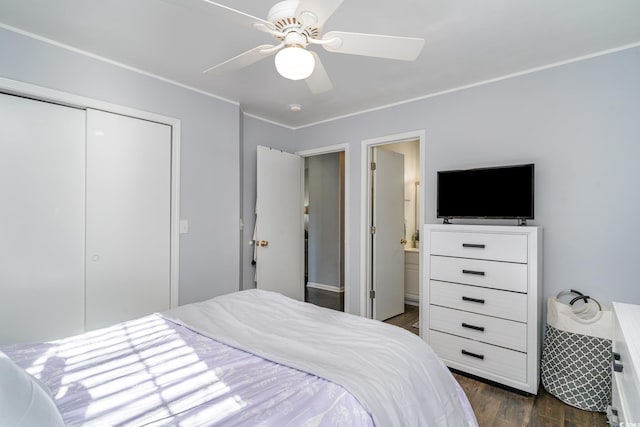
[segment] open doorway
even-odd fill
[[[346,253],[345,249],[346,231],[345,211],[346,191],[345,179],[346,153],[343,147],[329,147],[329,148],[300,153],[305,162],[304,185],[305,265],[305,301],[324,307],[345,312],[346,282]]]
[[[424,157],[424,131],[409,133],[363,141],[363,217],[362,269],[365,282],[361,310],[366,316],[380,320],[395,319],[416,326],[416,334],[419,317],[418,306],[421,285],[420,238],[423,215],[421,208],[423,198]]]

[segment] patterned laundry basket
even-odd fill
[[[549,298],[547,304],[547,325],[545,333],[541,366],[541,378],[543,386],[548,392],[567,404],[584,410],[604,412],[611,401],[612,384],[611,375],[611,310],[602,310],[599,303],[592,298],[574,290],[562,291],[557,297]],[[569,304],[561,303],[560,298],[567,295],[574,296]]]

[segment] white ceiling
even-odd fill
[[[640,0],[403,0],[345,0],[323,29],[417,37],[426,39],[425,49],[414,63],[332,53],[316,48],[333,83],[335,90],[319,95],[312,95],[303,81],[286,80],[277,74],[271,57],[230,75],[212,76],[201,71],[258,45],[272,43],[271,36],[229,21],[217,8],[195,0],[0,0],[0,23],[97,55],[238,103],[246,113],[292,127],[296,127],[440,92],[640,42]],[[264,19],[275,0],[216,0],[221,3]],[[302,104],[302,111],[294,113],[287,108],[291,103]]]

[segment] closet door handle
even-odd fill
[[[481,276],[485,276],[485,272],[481,271],[467,270],[463,269],[462,272],[463,274],[467,274]]]
[[[478,244],[464,243],[461,245],[465,248],[475,248],[484,249],[485,247],[485,245],[483,244]]]
[[[476,358],[482,360],[484,360],[484,355],[481,355],[467,351],[463,349],[462,351],[461,349],[461,353],[464,355]]]
[[[462,327],[479,331],[484,332],[485,328],[480,326],[477,326],[469,324],[463,322],[461,325]]]
[[[463,296],[462,295],[462,300],[470,302],[478,303],[483,304],[485,303],[485,300],[483,299],[479,299]]]

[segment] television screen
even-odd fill
[[[463,170],[439,171],[437,175],[437,218],[479,218],[514,219],[534,219],[534,164]]]

